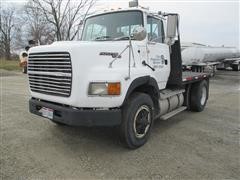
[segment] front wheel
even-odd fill
[[[52,120],[53,123],[59,126],[66,126],[66,124],[60,123],[62,122],[54,121]]]
[[[129,99],[123,108],[123,116],[122,123],[120,129],[120,136],[122,141],[126,144],[128,148],[133,149],[135,149],[145,144],[147,141],[149,137],[153,124],[153,104],[152,100],[149,95],[142,93],[134,93]]]

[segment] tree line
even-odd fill
[[[17,9],[15,5],[0,6],[0,58],[11,59],[13,55],[17,50],[22,49],[27,45],[28,40],[34,40],[41,45],[48,44],[52,43],[53,41],[72,40],[78,39],[79,34],[82,23],[86,16],[92,13],[92,7],[96,4],[96,0],[30,0],[22,7]]]

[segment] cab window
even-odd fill
[[[101,25],[97,24],[92,24],[88,26],[87,29],[86,38],[89,39],[94,39],[99,36],[106,36],[106,26]]]
[[[148,40],[154,42],[163,43],[164,41],[164,33],[163,24],[162,20],[149,16],[147,18],[147,28]]]
[[[130,36],[133,32],[134,29],[142,25],[127,25],[129,26],[125,26],[117,27],[117,33],[118,33],[122,36]]]

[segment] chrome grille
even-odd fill
[[[72,75],[72,70],[70,54],[67,52],[49,52],[45,53],[30,53],[28,59],[28,74],[30,87],[31,91],[46,94],[58,96],[68,97],[71,93]]]

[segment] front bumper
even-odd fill
[[[41,116],[42,116],[42,113],[38,111],[43,107],[53,109],[53,118],[51,119],[50,120],[68,125],[73,126],[115,126],[120,124],[121,122],[121,109],[105,110],[100,110],[88,109],[86,110],[74,109],[71,107],[66,107],[66,106],[44,101],[39,101],[35,99],[30,99],[29,102],[29,111],[34,114]]]

